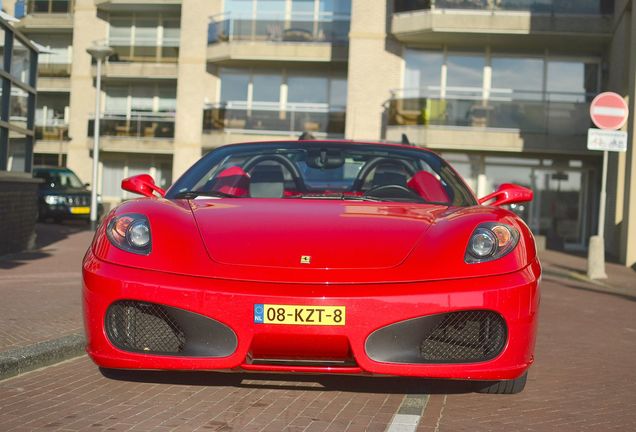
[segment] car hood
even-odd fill
[[[328,269],[380,269],[398,266],[407,258],[436,219],[447,207],[436,205],[334,201],[299,199],[277,200],[276,199],[192,200],[191,206],[200,235],[210,259],[218,263],[247,266]]]

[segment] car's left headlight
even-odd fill
[[[151,234],[149,222],[145,215],[132,213],[114,217],[109,223],[106,229],[107,236],[113,245],[128,252],[144,255],[148,255],[151,251]]]
[[[490,222],[480,224],[473,232],[469,240],[465,256],[465,263],[479,263],[494,260],[502,257],[514,249],[518,242],[519,238],[519,233],[516,228],[506,224]]]
[[[65,204],[66,202],[66,197],[57,195],[48,195],[44,197],[44,199],[45,203],[51,205],[58,205]]]

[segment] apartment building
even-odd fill
[[[148,171],[165,187],[205,151],[230,142],[288,139],[308,130],[318,137],[399,141],[405,133],[413,143],[436,150],[447,158],[481,196],[507,181],[534,188],[535,201],[515,208],[536,233],[545,236],[549,247],[583,251],[597,227],[602,154],[586,150],[589,103],[598,92],[612,89],[634,101],[636,30],[631,0],[67,0],[4,1],[5,8],[21,17],[16,26],[48,51],[41,55],[36,125],[35,161],[41,163],[66,163],[85,179],[90,179],[95,69],[85,48],[96,42],[107,44],[115,50],[103,70],[101,183],[98,187],[106,202],[129,198],[119,187],[120,178]],[[611,156],[606,234],[608,251],[630,266],[636,262],[636,210],[635,156],[631,150]]]

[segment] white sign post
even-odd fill
[[[628,107],[623,97],[618,94],[610,92],[605,92],[596,96],[590,106],[590,115],[593,122],[599,129],[588,128],[587,149],[592,150],[603,151],[603,160],[602,181],[599,206],[598,229],[597,236],[592,236],[589,243],[587,274],[590,279],[607,279],[605,269],[604,232],[606,207],[606,191],[607,179],[608,151],[627,151],[627,132],[616,130],[623,127],[627,120],[629,113]]]

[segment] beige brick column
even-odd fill
[[[402,46],[387,33],[391,17],[388,12],[387,1],[352,0],[352,8],[349,53],[348,86],[346,129],[345,136],[350,139],[380,139],[382,135],[384,104],[389,98],[391,89],[401,87],[403,63],[402,58]]]
[[[623,220],[621,225],[620,248],[620,258],[623,263],[628,266],[632,266],[636,264],[636,54],[633,53],[636,48],[636,8],[632,8],[630,12],[631,14],[631,22],[630,49],[625,52],[630,52],[629,67],[629,104],[630,114],[628,122],[628,131],[629,137],[628,148],[625,159],[625,166],[623,210]]]
[[[68,167],[75,171],[84,182],[89,182],[92,177],[92,159],[89,154],[92,147],[92,138],[88,138],[88,122],[95,109],[95,91],[91,61],[91,57],[85,50],[96,42],[106,42],[107,32],[107,23],[97,17],[97,11],[93,0],[76,0],[73,21],[73,54],[70,83],[70,105],[69,134],[71,140],[68,145],[67,162]]]
[[[177,88],[177,103],[173,167],[173,180],[175,180],[201,156],[203,109],[205,100],[215,101],[216,78],[206,70],[207,30],[210,16],[220,13],[222,9],[222,0],[188,0],[182,2],[179,65]]]

